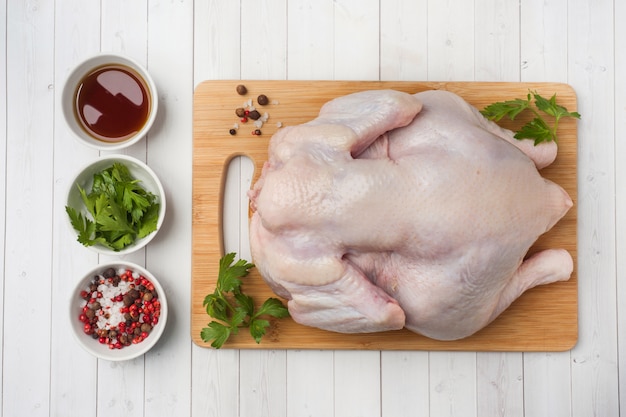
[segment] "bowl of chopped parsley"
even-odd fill
[[[67,196],[67,203],[65,207],[69,224],[79,243],[101,254],[114,255],[125,255],[144,247],[155,237],[163,222],[166,207],[165,194],[161,183],[154,171],[143,162],[133,157],[125,155],[107,155],[88,164],[80,170],[71,184]]]

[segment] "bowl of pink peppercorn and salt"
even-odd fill
[[[133,359],[144,354],[154,346],[162,334],[166,325],[168,309],[164,291],[154,275],[139,265],[124,261],[118,261],[96,266],[82,277],[72,293],[70,305],[70,319],[72,331],[76,339],[84,349],[98,358],[113,361],[121,361]]]

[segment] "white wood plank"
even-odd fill
[[[626,328],[624,324],[626,320],[626,290],[625,286],[626,274],[626,257],[620,255],[625,253],[626,241],[626,223],[623,215],[617,215],[616,221],[617,285],[618,331],[618,343],[619,395],[618,402],[620,406],[620,416],[626,416],[625,403],[626,405]],[[626,149],[623,139],[626,134],[626,83],[623,77],[617,76],[615,80],[615,149],[616,161],[623,161],[626,156]],[[615,58],[615,74],[624,74],[626,70],[626,46],[626,26],[617,24],[614,29],[615,51],[617,52]],[[626,213],[626,173],[622,163],[616,163],[616,213]],[[615,21],[619,22],[626,18],[626,4],[622,2],[615,2]]]
[[[239,190],[240,194],[239,199],[239,222],[240,226],[239,231],[239,250],[238,252],[241,258],[252,261],[249,234],[249,199],[247,195],[248,190],[250,190],[252,185],[252,179],[254,172],[254,166],[252,160],[247,157],[243,156],[238,158],[240,159],[240,176],[241,180]]]
[[[474,80],[474,1],[456,0],[428,1],[428,79],[432,81],[469,81]]]
[[[381,415],[381,369],[380,352],[374,351],[336,351],[334,355],[334,403],[334,412],[336,416],[355,417],[377,417]]]
[[[50,415],[74,415],[95,416],[97,400],[97,360],[85,351],[74,341],[68,322],[78,317],[68,317],[68,301],[76,281],[87,271],[99,262],[97,254],[79,244],[69,226],[64,206],[67,193],[77,172],[89,161],[98,157],[98,152],[78,143],[72,136],[64,120],[61,109],[61,100],[63,85],[72,68],[85,58],[100,50],[100,2],[76,0],[57,4],[55,14],[56,18],[55,45],[54,179],[53,235],[54,243],[53,248],[51,350],[51,377],[50,382],[51,410]]]
[[[379,51],[380,45],[379,2],[375,0],[334,0],[334,35],[335,39],[334,52],[334,79],[341,80],[376,80],[380,79]]]
[[[145,357],[141,357],[129,362],[117,364],[99,360],[98,369],[98,413],[105,415],[133,415],[139,410],[145,413]],[[118,1],[108,1],[101,4],[101,51],[106,52],[116,52],[129,56],[145,66],[147,53],[147,34],[146,30],[147,6],[145,1],[135,2],[128,14],[124,13],[124,2]],[[145,162],[146,158],[146,138],[123,151],[101,152],[101,154],[118,153],[128,154]],[[159,271],[153,270],[145,261],[145,248],[124,258],[146,267],[161,279]],[[114,386],[102,382],[108,380],[119,380],[123,382]],[[116,258],[108,256],[100,256],[100,262],[107,262]]]
[[[524,390],[522,354],[513,352],[507,353],[478,353],[477,354],[477,375],[476,388],[477,416],[524,417]]]
[[[288,0],[287,29],[287,73],[289,79],[308,80],[326,80],[333,79],[334,71],[334,13],[334,2],[330,0]]]
[[[0,31],[0,56],[6,57],[0,60],[0,92],[0,96],[6,99],[0,101],[0,236],[3,236],[0,240],[0,270],[5,272],[5,263],[4,259],[5,251],[6,211],[6,183],[7,139],[7,69],[6,61],[7,51],[7,35],[6,31]],[[3,350],[4,342],[3,331],[5,320],[4,314],[0,320],[0,357],[4,357]],[[5,275],[3,272],[2,276],[0,290],[0,311],[4,311],[4,291]],[[0,6],[0,22],[7,22],[7,2],[5,1]],[[3,403],[3,395],[0,394],[0,410],[4,410]],[[0,378],[0,393],[3,393],[3,378]],[[0,375],[4,375],[3,364],[0,360]]]
[[[207,1],[194,3],[194,87],[206,80],[217,79],[238,79],[240,75],[240,2]],[[245,191],[242,186],[241,179],[241,157],[232,159],[227,171],[224,201],[224,217],[223,221],[225,245],[226,252],[235,252],[240,253],[241,246],[239,241],[242,232],[241,207],[245,202]]]
[[[475,37],[474,41],[475,57],[475,80],[480,81],[518,81],[520,72],[519,54],[520,32],[520,25],[519,4],[515,2],[504,2],[496,0],[483,0],[475,3]]]
[[[524,353],[524,411],[526,417],[536,417],[547,416],[562,417],[571,416],[572,411],[570,378],[571,374],[569,358],[569,352],[555,352],[551,353]]]
[[[251,350],[240,353],[240,389],[239,396],[241,416],[276,417],[285,417],[287,408],[286,399],[286,368],[285,351],[267,350]]]
[[[474,35],[475,31],[474,16],[474,1],[452,0],[428,1],[428,79],[440,81],[457,80],[474,80]],[[429,379],[430,385],[430,413],[434,416],[469,416],[476,415],[476,354],[469,352],[431,352],[430,357]]]
[[[331,0],[316,1],[312,0],[290,0],[288,4],[287,25],[287,67],[289,79],[332,79],[334,72],[334,6]],[[305,351],[287,351],[286,371],[287,375],[286,390],[287,416],[299,417],[312,416],[334,416],[334,355],[332,351]]]
[[[124,54],[134,59],[145,66],[147,62],[148,54],[148,13],[147,15],[148,4],[146,0],[142,0],[130,2],[122,0],[109,0],[101,5],[102,13],[101,19],[102,23],[102,33],[101,50],[104,52],[111,52]]]
[[[240,2],[236,1],[208,0],[194,3],[195,10],[194,15],[194,86],[205,80],[214,79],[240,79],[241,34],[240,21]]]
[[[520,40],[521,62],[521,76],[523,81],[540,81],[567,82],[567,64],[568,56],[567,39],[568,21],[567,16],[568,0],[527,0],[520,3],[521,27],[520,31],[523,35]]]
[[[380,3],[380,79],[385,80],[426,80],[428,69],[427,42],[428,24],[427,16],[428,0],[394,0]]]
[[[204,2],[195,2],[194,23],[194,87],[206,79],[238,79],[240,75],[240,2],[226,2],[219,0],[211,0]],[[238,350],[213,350],[194,346],[192,352],[192,379],[191,410],[193,416],[239,417],[239,366],[240,354]],[[241,180],[241,158],[235,158],[228,167],[224,201],[224,243],[226,252],[234,251],[240,254],[241,216],[242,193]]]
[[[427,1],[396,0],[389,2],[380,2],[380,77],[384,80],[426,80],[428,72],[427,51]],[[429,352],[398,352],[386,351],[381,353],[381,416],[386,417],[413,416],[429,416]]]
[[[470,352],[460,352],[456,353],[444,352],[430,352],[430,412],[432,416],[460,416],[464,417],[477,416],[476,408],[477,404],[476,391],[476,353]]]
[[[145,404],[144,383],[138,381],[138,375],[143,375],[144,366],[145,360],[143,356],[129,361],[119,362],[99,361],[97,377],[98,384],[97,401],[97,409],[96,416],[105,415],[125,417],[145,414]]]
[[[286,79],[287,30],[286,19],[286,0],[241,0],[241,79]]]
[[[492,0],[475,2],[475,27],[474,31],[475,55],[475,80],[490,81],[519,81],[519,40],[520,36],[519,17],[519,4],[512,2],[500,2]],[[522,353],[477,352],[476,357],[476,388],[477,416],[524,416],[523,370]]]
[[[6,98],[7,102],[6,127],[6,218],[4,263],[3,352],[2,413],[6,416],[48,416],[50,412],[50,330],[52,254],[53,165],[54,51],[54,38],[50,35],[54,29],[54,4],[50,2],[32,4],[24,2],[11,2],[7,7],[5,26],[7,39],[6,60]]]
[[[286,79],[287,30],[286,11],[287,4],[286,0],[241,0],[241,75],[243,79]],[[286,351],[247,351],[240,351],[240,393],[239,398],[241,415],[250,415],[278,417],[286,416]],[[247,239],[247,220],[243,213],[248,200],[243,198],[240,202],[240,239]],[[250,165],[242,162],[240,192],[249,187]],[[243,254],[247,256],[250,252],[243,252],[244,242],[240,242]]]
[[[520,8],[521,23],[520,31],[523,35],[520,40],[521,62],[520,75],[522,81],[554,81],[567,82],[567,35],[567,12],[567,0],[555,0],[547,2],[542,0],[530,0],[521,3]],[[569,382],[571,377],[570,364],[570,352],[552,352],[548,353],[525,353],[523,362],[524,386],[524,414],[529,417],[549,416],[562,417],[571,415],[572,394]]]
[[[193,365],[191,416],[216,417],[239,417],[239,351],[231,349],[223,350],[216,350],[198,347],[193,345]]]
[[[147,139],[147,163],[159,174],[168,199],[168,211],[163,229],[146,249],[146,266],[157,274],[166,291],[171,318],[161,341],[145,358],[145,383],[146,415],[178,416],[191,414],[191,343],[189,339],[190,310],[191,240],[192,128],[191,124],[193,89],[193,1],[148,1],[148,54],[147,67],[159,88],[159,104],[164,111],[159,123]]]
[[[594,415],[611,416],[619,414],[618,392],[616,298],[615,197],[615,146],[614,115],[615,85],[613,28],[608,22],[613,22],[613,2],[572,0],[568,4],[568,79],[577,91],[582,119],[579,125],[578,177],[581,183],[581,192],[578,200],[580,233],[578,234],[579,272],[579,342],[572,351],[572,416],[577,417]]]
[[[426,417],[430,415],[429,384],[429,353],[416,351],[398,352],[385,351],[381,353],[381,417]]]
[[[287,416],[293,417],[318,416],[332,416],[334,412],[333,394],[334,356],[333,351],[324,351],[306,350],[302,351],[290,350],[287,354],[287,378],[286,382],[287,396]]]

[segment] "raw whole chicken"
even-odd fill
[[[573,203],[563,188],[543,178],[537,170],[553,162],[558,150],[554,142],[534,146],[531,140],[517,141],[512,133],[485,119],[477,110],[455,94],[444,91],[427,91],[413,95],[391,90],[375,90],[347,95],[325,103],[316,119],[301,125],[282,128],[270,140],[268,160],[249,194],[253,213],[249,227],[252,258],[260,273],[276,294],[285,298],[292,318],[298,323],[337,332],[362,333],[405,328],[437,340],[454,340],[469,336],[486,326],[528,288],[570,278],[574,264],[568,251],[550,248],[525,258],[531,245],[567,213]]]

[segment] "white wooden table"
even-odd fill
[[[183,0],[4,0],[0,5],[0,250],[1,377],[0,416],[173,416],[266,417],[435,416],[623,416],[626,393],[625,305],[626,241],[626,139],[626,2],[619,0]],[[579,343],[570,351],[558,353],[396,352],[360,351],[217,351],[193,346],[190,337],[192,102],[194,86],[206,79],[456,80],[555,81],[570,83],[577,92],[582,119],[579,125]],[[104,259],[77,244],[67,228],[64,209],[65,192],[77,168],[100,155],[74,141],[63,121],[59,103],[63,81],[77,61],[100,51],[122,52],[147,65],[159,88],[160,117],[149,137],[125,152],[146,161],[160,175],[168,196],[168,214],[164,228],[146,250],[126,258],[145,265],[162,279],[173,311],[163,339],[148,355],[123,364],[97,360],[85,353],[70,336],[67,311],[70,289],[80,274]],[[233,214],[229,215],[227,248],[247,254],[244,228]],[[235,184],[247,187],[248,168],[231,168]]]

